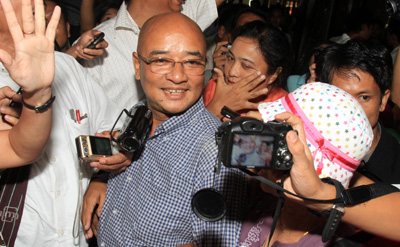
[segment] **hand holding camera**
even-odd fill
[[[276,121],[265,123],[257,119],[246,117],[241,117],[225,106],[222,111],[222,114],[232,119],[232,121],[228,121],[221,125],[216,134],[217,144],[219,148],[219,154],[222,162],[226,167],[251,169],[252,168],[280,170],[290,170],[292,166],[292,156],[288,149],[286,142],[286,134],[293,128],[285,123],[276,122]]]
[[[78,136],[76,139],[76,143],[79,159],[91,162],[91,167],[109,172],[119,172],[125,170],[131,163],[134,154],[140,154],[143,147],[152,123],[152,115],[150,110],[146,106],[142,105],[132,109],[129,113],[127,110],[123,110],[114,125],[110,132],[104,132],[95,136]],[[114,131],[115,127],[125,112],[126,116],[125,121],[121,130],[119,131]],[[114,155],[112,151],[114,145],[118,146],[121,152]],[[111,139],[113,143],[109,140]]]

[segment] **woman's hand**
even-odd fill
[[[259,103],[254,103],[249,101],[262,95],[266,95],[268,93],[268,89],[264,88],[256,91],[254,90],[259,84],[265,80],[265,75],[263,75],[258,71],[242,79],[237,82],[230,84],[226,84],[223,73],[220,69],[214,69],[218,76],[217,84],[215,94],[211,102],[207,105],[207,109],[219,118],[223,118],[220,112],[224,105],[235,111],[238,111],[244,109],[257,109]]]

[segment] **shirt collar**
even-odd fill
[[[126,4],[124,0],[117,14],[114,28],[117,29],[127,29],[132,31],[136,34],[138,35],[140,31],[139,27],[138,26],[129,13],[127,9],[127,5]]]
[[[192,106],[183,113],[179,115],[174,116],[160,124],[155,131],[154,137],[162,133],[170,133],[186,127],[189,126],[192,121],[198,121],[197,119],[200,115],[198,114],[204,110],[205,110],[203,99],[201,96],[200,99]]]

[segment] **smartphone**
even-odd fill
[[[11,101],[9,105],[9,107],[20,108],[22,108],[22,104],[18,102]],[[22,88],[19,88],[19,91],[18,89],[17,94],[22,94]],[[6,122],[5,118],[5,114],[0,114],[2,115],[2,119],[5,123]]]
[[[78,157],[80,160],[92,162],[93,161],[98,161],[101,157],[105,157],[113,155],[112,154],[112,150],[111,143],[110,139],[106,137],[102,137],[86,135],[81,135],[75,138]]]
[[[103,41],[104,39],[105,34],[102,32],[100,33],[94,37],[94,40],[85,48],[88,48],[92,49],[96,47],[96,45]]]

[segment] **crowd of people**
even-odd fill
[[[0,168],[0,246],[15,246],[317,246],[362,246],[399,246],[400,217],[397,211],[400,204],[400,144],[380,114],[389,109],[396,113],[400,92],[400,59],[396,54],[400,40],[397,19],[393,18],[388,27],[388,42],[393,52],[370,38],[372,22],[355,10],[348,16],[351,23],[343,34],[319,45],[310,60],[309,71],[293,80],[294,55],[291,36],[281,28],[285,9],[280,6],[272,6],[269,11],[240,4],[226,4],[224,0],[191,0],[183,1],[149,0],[106,1],[82,0],[79,30],[76,41],[72,39],[68,4],[57,0],[0,0],[0,109],[2,116],[0,124],[1,145]],[[152,112],[148,132],[133,153],[120,149],[112,155],[90,162],[79,160],[74,139],[80,135],[95,135],[110,138],[112,128],[122,132],[127,130],[117,119],[120,112],[125,109],[133,111],[143,105]],[[242,169],[218,166],[221,159],[215,135],[221,124],[229,124],[229,116],[221,112],[224,105],[243,116],[290,125],[294,129],[284,136],[293,166],[286,171],[257,168],[269,168],[281,158],[275,148],[283,146],[278,137],[258,135],[259,130],[234,136],[231,158],[232,164]],[[219,194],[225,199],[225,216],[216,221],[205,220],[193,211],[193,195],[204,190]],[[371,188],[378,185],[381,190],[354,202],[343,196],[345,190]],[[287,190],[282,192],[260,181],[265,178]],[[99,33],[104,33],[104,39],[89,47]],[[256,167],[252,172],[243,171],[243,167]]]

